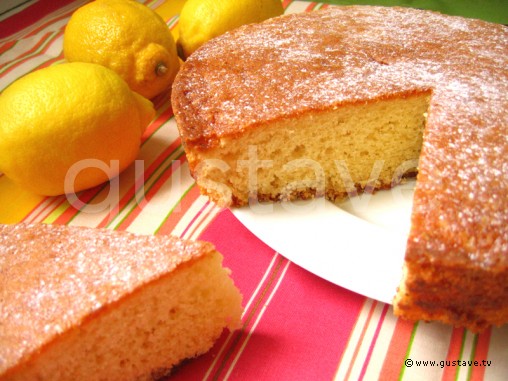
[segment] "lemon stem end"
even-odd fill
[[[155,70],[156,75],[160,77],[164,76],[167,72],[168,70],[167,66],[163,63],[158,63]]]

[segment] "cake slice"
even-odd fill
[[[137,380],[155,380],[169,373],[172,367],[184,360],[207,352],[225,328],[234,329],[239,327],[242,310],[240,294],[229,276],[229,270],[222,267],[222,257],[210,243],[187,241],[168,236],[144,236],[110,230],[38,224],[0,225],[0,380],[88,380],[120,381]]]

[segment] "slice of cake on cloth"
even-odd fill
[[[191,358],[208,351],[225,328],[239,328],[242,310],[240,294],[229,276],[229,270],[222,267],[222,257],[210,243],[186,241],[171,236],[147,236],[110,230],[37,224],[0,225],[0,380],[46,380],[50,381],[69,380],[158,380],[184,359]]]

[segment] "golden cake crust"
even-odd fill
[[[409,254],[448,252],[447,260],[460,262],[477,260],[484,266],[508,266],[508,179],[506,175],[508,167],[508,28],[501,25],[407,8],[352,6],[279,17],[260,24],[249,25],[222,36],[201,48],[186,61],[174,84],[172,102],[183,142],[188,152],[205,150],[220,146],[221,138],[235,136],[278,119],[295,118],[305,113],[331,109],[346,104],[362,103],[428,91],[432,92],[419,167],[418,188],[416,194]],[[426,243],[418,242],[424,234]],[[191,169],[197,164],[190,159]]]
[[[140,287],[174,270],[179,266],[214,252],[213,244],[202,242],[183,241],[169,236],[142,236],[126,232],[42,224],[30,225],[26,224],[0,225],[0,297],[2,304],[0,312],[0,374],[37,353],[65,331],[79,326],[94,315]],[[138,255],[131,254],[138,247]],[[41,245],[41,241],[52,243]],[[49,278],[43,274],[53,274]]]
[[[220,148],[226,139],[238,137],[271,123],[286,119],[299,119],[302,115],[324,112],[348,105],[357,105],[426,92],[431,94],[423,140],[406,261],[416,271],[445,269],[451,277],[449,284],[460,285],[461,275],[468,272],[468,282],[491,273],[497,279],[506,279],[508,275],[508,85],[508,27],[487,22],[406,8],[350,6],[286,16],[243,27],[215,39],[201,48],[185,62],[173,86],[172,102],[177,122],[192,170],[196,168],[201,153]],[[508,319],[508,311],[494,319],[480,318],[471,312],[479,297],[465,297],[452,308],[458,310],[447,321],[477,329],[491,323],[500,324]],[[499,306],[508,304],[508,291],[505,284],[481,291],[491,297],[482,308],[493,311]],[[413,284],[412,293],[430,292]],[[459,312],[467,305],[467,312]]]
[[[436,13],[405,8],[352,6],[348,7],[331,7],[325,10],[284,16],[259,24],[247,25],[217,38],[187,59],[173,86],[172,102],[184,143],[191,148],[204,149],[219,145],[221,137],[241,134],[247,129],[282,118],[292,118],[310,111],[325,110],[348,103],[363,103],[374,99],[397,97],[434,89],[434,100],[447,99],[448,109],[481,108],[463,97],[447,97],[465,89],[481,94],[481,85],[496,88],[496,84],[484,83],[494,74],[505,73],[506,36],[508,32],[505,27],[480,21],[440,15]],[[487,70],[478,70],[478,65]]]

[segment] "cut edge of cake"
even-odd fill
[[[508,316],[508,305],[503,306],[492,302],[503,298],[506,293],[505,288],[498,286],[506,281],[507,270],[496,272],[484,271],[464,266],[458,267],[441,264],[432,264],[421,260],[416,261],[406,258],[404,262],[402,278],[393,301],[393,307],[395,315],[411,321],[437,321],[457,327],[463,327],[475,333],[481,333],[491,326],[501,326],[506,323],[506,316]]]
[[[51,317],[47,327],[49,331],[60,324],[62,329],[42,339],[42,345],[34,345],[17,343],[17,348],[3,348],[9,352],[0,351],[0,380],[49,380],[53,381],[75,379],[98,380],[156,380],[167,374],[182,361],[208,352],[225,329],[235,330],[241,327],[242,297],[230,277],[230,270],[222,267],[223,257],[211,244],[197,241],[191,243],[190,252],[177,259],[172,271],[161,273],[138,284],[133,288],[119,295],[112,295],[109,300],[83,314],[69,326],[63,317]],[[179,239],[159,240],[157,236],[145,241],[138,235],[122,232],[126,240],[133,237],[149,245],[160,244],[161,250],[169,243],[175,245],[186,244]],[[17,326],[16,322],[4,321],[0,336],[2,346],[12,343],[13,328]],[[80,300],[69,300],[62,285],[61,294],[55,293],[53,303],[61,303],[71,309],[76,307]],[[100,242],[101,229],[87,229],[77,228],[81,233],[99,237]],[[16,310],[23,314],[23,305],[10,310],[7,299],[10,295],[4,295],[4,313]],[[40,278],[40,282],[54,274],[40,274],[31,269],[27,276]],[[112,278],[111,282],[122,282],[121,267],[118,273],[104,273]],[[40,312],[41,317],[55,308],[46,304]],[[101,290],[104,294],[117,292],[113,289]],[[52,244],[50,235],[47,242],[42,245]],[[137,255],[128,250],[124,255]],[[117,232],[103,232],[108,236]],[[130,250],[144,250],[139,246]],[[22,315],[10,319],[23,319]],[[60,279],[62,283],[72,279]],[[35,295],[43,290],[34,290]],[[21,321],[21,325],[31,323]],[[61,230],[67,227],[54,227]],[[38,326],[39,322],[31,322]]]
[[[356,104],[348,104],[329,110],[316,110],[310,113],[269,121],[263,125],[247,126],[242,135],[222,136],[214,143],[215,147],[204,150],[190,140],[185,141],[190,168],[202,193],[208,196],[216,203],[223,206],[245,206],[252,202],[277,201],[314,198],[323,196],[336,203],[364,191],[371,192],[380,189],[387,189],[399,184],[404,177],[414,176],[417,171],[418,162],[425,125],[425,119],[431,96],[431,90],[423,89],[418,92],[399,94],[400,98],[376,99]]]
[[[432,301],[421,299],[416,293],[401,314],[411,320],[436,320],[477,330],[489,324],[505,324],[508,320],[506,278],[508,271],[506,252],[507,198],[508,182],[500,175],[506,164],[506,141],[498,137],[506,128],[506,56],[500,53],[508,46],[508,29],[501,25],[409,8],[350,6],[286,16],[260,24],[247,26],[211,41],[185,63],[173,86],[172,101],[177,122],[192,171],[202,192],[221,205],[234,206],[248,205],[250,201],[307,198],[324,195],[335,201],[348,196],[386,186],[390,177],[371,176],[366,172],[357,180],[347,166],[338,176],[345,184],[338,192],[328,191],[315,158],[284,168],[283,164],[276,167],[303,172],[303,181],[284,174],[288,187],[280,192],[258,191],[258,173],[269,179],[268,187],[278,183],[264,166],[273,166],[273,156],[260,154],[264,147],[246,138],[260,130],[264,135],[266,125],[279,125],[283,138],[278,141],[284,152],[294,148],[284,129],[292,126],[285,119],[304,120],[303,115],[311,119],[325,109],[373,104],[385,96],[404,96],[404,91],[428,92],[431,97],[420,155],[415,154],[408,162],[419,161],[412,225],[404,264],[414,276],[404,278],[398,296],[397,303],[408,292],[419,293],[418,284],[430,287],[426,292]],[[448,285],[457,288],[448,294],[471,293],[457,303],[449,302],[447,312],[444,301]],[[238,155],[242,166],[234,164],[236,146],[253,146]],[[243,183],[234,177],[238,170],[250,171]],[[423,278],[434,275],[443,282],[440,287]],[[489,288],[473,286],[484,279]],[[429,273],[424,266],[435,266],[435,274]],[[409,173],[416,172],[414,166],[406,168]],[[445,279],[439,271],[448,273],[450,279]],[[375,157],[367,166],[374,169]],[[413,267],[419,261],[423,267]],[[272,144],[270,135],[265,141]],[[228,156],[220,156],[223,149]]]

